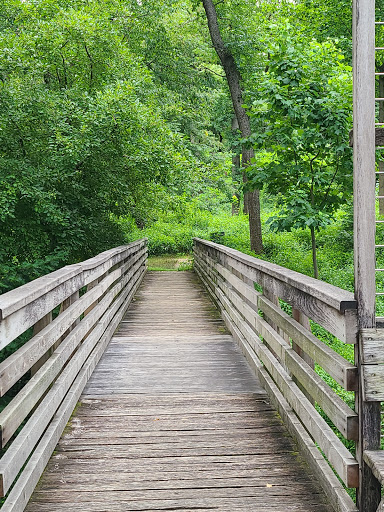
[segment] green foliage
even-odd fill
[[[351,151],[348,144],[348,135],[351,122],[351,69],[342,63],[342,57],[331,43],[318,44],[314,42],[304,43],[293,41],[285,33],[279,45],[275,45],[270,52],[269,69],[260,92],[262,97],[253,103],[252,115],[265,122],[265,132],[253,134],[252,138],[257,149],[261,151],[261,155],[256,157],[253,167],[248,174],[250,187],[264,187],[267,192],[276,195],[280,212],[268,220],[272,230],[286,230],[309,227],[317,230],[329,224],[338,208],[345,202],[351,193],[352,181],[352,166]]]
[[[211,124],[211,107],[221,95],[214,87],[218,80],[192,67],[196,57],[192,51],[200,45],[195,26],[190,29],[196,36],[191,46],[180,29],[188,19],[188,9],[178,7],[177,3],[159,2],[152,6],[117,0],[81,2],[77,1],[45,0],[38,2],[4,1],[0,7],[0,52],[4,56],[0,64],[0,256],[0,290],[4,291],[68,263],[83,259],[124,241],[123,231],[116,218],[129,214],[140,227],[152,220],[162,205],[177,202],[179,194],[195,195],[205,185],[227,186],[222,178],[228,157],[207,125]],[[190,80],[181,87],[182,68],[188,70]],[[179,28],[174,36],[168,27],[171,17]],[[192,145],[187,138],[193,133],[198,143]],[[180,120],[189,118],[188,130]],[[204,61],[204,51],[200,51],[198,60]]]

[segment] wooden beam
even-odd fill
[[[375,327],[375,188],[376,181],[375,168],[375,0],[353,0],[353,126],[354,170],[354,257],[355,279],[355,296],[358,306],[358,321],[360,329]],[[356,408],[360,418],[359,439],[356,448],[356,456],[360,466],[360,484],[357,496],[359,510],[366,512],[376,512],[381,499],[381,487],[370,468],[363,459],[363,451],[368,450],[377,450],[380,446],[380,403],[364,401],[364,382],[361,377],[356,398]],[[355,352],[355,362],[362,376],[361,367],[362,347],[360,341]]]
[[[96,257],[81,263],[69,266],[35,280],[5,294],[0,297],[0,350],[60,304],[74,293],[107,272],[112,267],[129,256],[145,248],[146,241],[144,239],[134,243],[102,253]]]
[[[384,145],[384,128],[377,128],[376,126],[375,131],[375,146],[378,147],[383,147]],[[354,132],[352,129],[349,134],[349,143],[350,147],[354,147]]]
[[[216,255],[220,254],[220,260],[224,255],[243,264],[247,267],[283,282],[298,290],[302,291],[321,301],[335,309],[342,312],[348,309],[356,309],[357,306],[356,301],[352,293],[341,289],[328,283],[324,282],[264,260],[261,260],[225,246],[197,238],[194,238],[195,245],[201,246],[203,250],[209,254],[211,249]],[[258,280],[252,279],[258,283]],[[218,258],[216,259],[221,263]]]
[[[123,290],[112,304],[98,324],[99,332],[95,329],[91,334],[88,343],[83,344],[66,366],[15,440],[0,461],[0,489],[3,496],[9,489],[28,458],[45,429],[50,424],[47,432],[55,426],[55,422],[50,423],[52,417],[61,401],[66,397],[63,403],[73,396],[70,391],[66,396],[69,387],[78,373],[86,379],[81,382],[85,385],[94,367],[86,369],[96,350],[98,354],[95,365],[102,354],[112,335],[130,303],[145,273],[145,268],[140,264],[130,279],[126,281]],[[55,446],[56,442],[52,444],[46,453],[47,459],[41,460],[42,455],[34,451],[35,463],[38,467],[31,466],[31,471],[33,475],[41,474],[47,461]],[[13,494],[19,495],[21,499],[28,500],[34,488],[32,484],[24,491],[25,474],[30,478],[25,468]],[[9,510],[23,510],[19,508],[13,508],[13,502],[10,496],[5,502]],[[78,396],[66,412],[70,415],[77,401]],[[63,421],[57,431],[59,437],[67,421]],[[91,352],[91,358],[86,359]],[[95,308],[88,318],[95,312]],[[26,497],[25,492],[29,493]]]

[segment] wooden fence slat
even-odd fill
[[[352,364],[325,344],[298,322],[270,301],[260,293],[246,285],[236,277],[231,274],[219,264],[216,264],[217,271],[227,279],[228,275],[231,275],[231,279],[230,283],[236,291],[243,297],[256,301],[257,307],[253,309],[259,309],[272,319],[280,329],[287,333],[289,337],[293,340],[333,378],[347,390],[355,390],[358,384],[357,377],[357,368]],[[257,318],[251,320],[249,316],[253,312],[249,311],[247,316],[247,305],[240,304],[240,300],[236,300],[236,305],[251,324],[257,329]],[[206,267],[207,272],[210,267]],[[232,293],[231,297],[235,297],[236,298]]]
[[[230,258],[228,264],[239,270],[259,284],[264,289],[274,290],[274,294],[295,308],[301,311],[308,317],[321,325],[327,330],[345,343],[355,344],[357,341],[357,315],[355,310],[347,310],[341,313],[338,309],[334,308],[303,291],[294,289],[286,283],[278,280],[267,275],[261,275],[253,269],[239,263]]]
[[[210,257],[221,264],[259,284],[264,289],[287,302],[307,316],[321,325],[345,343],[355,344],[357,340],[358,327],[357,320],[356,302],[351,293],[328,284],[264,261],[243,254],[237,251],[216,244],[195,239],[196,249],[196,255],[205,251],[209,253]],[[271,265],[276,269],[271,270]],[[212,252],[216,254],[213,258]]]
[[[0,396],[2,396],[46,353],[67,330],[73,323],[96,299],[100,298],[111,285],[115,281],[129,268],[139,259],[135,256],[134,261],[126,264],[112,274],[110,274],[96,287],[89,292],[85,294],[74,304],[69,307],[24,345],[0,364]],[[145,255],[140,256],[142,261]]]
[[[134,271],[130,272],[113,287],[94,310],[82,320],[78,326],[73,330],[59,346],[50,358],[3,410],[0,414],[0,438],[2,447],[7,443],[19,426],[46,391],[61,370],[64,364],[76,349],[81,342],[83,338],[105,312],[111,304],[116,296],[129,281],[134,273]],[[140,266],[140,261],[135,265]]]
[[[315,371],[306,364],[274,329],[270,324],[256,314],[250,307],[243,303],[231,290],[227,289],[223,283],[218,283],[219,287],[232,304],[244,317],[255,331],[258,336],[262,336],[267,344],[277,356],[282,366],[287,368],[301,383],[324,411],[335,425],[346,438],[356,440],[358,433],[358,427],[357,414],[349,408],[341,398],[318,376]]]
[[[86,262],[74,265],[72,269],[61,269],[64,277],[60,279],[60,285],[55,282],[56,272],[20,287],[14,291],[9,292],[0,298],[0,310],[1,314],[0,331],[0,350],[37,322],[44,316],[81,288],[102,275],[118,261],[105,261],[105,256],[102,263],[97,268]],[[121,251],[116,258],[124,259],[128,255],[141,249],[137,245],[125,247],[125,252]],[[64,279],[69,274],[70,278]]]
[[[260,297],[258,304],[259,309],[273,318],[277,325],[285,331],[289,336],[298,345],[318,364],[334,379],[347,390],[356,390],[357,384],[357,368],[352,364],[325,344],[293,318],[269,301],[264,297]]]
[[[296,289],[304,292],[316,298],[335,309],[342,311],[349,309],[356,310],[357,306],[353,293],[346,291],[327,283],[280,266],[273,263],[250,256],[225,246],[201,239],[195,238],[194,240],[196,245],[206,251],[208,247],[219,253],[228,257],[232,260],[236,260],[252,269],[259,271],[287,284]]]
[[[285,341],[268,323],[261,319],[259,326],[259,335],[262,336],[275,353],[278,355],[282,365],[287,368],[303,387],[307,392],[318,404],[346,439],[356,440],[358,435],[358,416],[321,378],[293,349],[287,345]]]
[[[112,266],[111,261],[115,264],[116,257],[121,259],[121,253],[130,254],[136,251],[138,246],[144,247],[146,243],[146,239],[142,239],[123,246],[121,246],[104,252],[81,263],[68,265],[49,274],[34,280],[4,294],[0,298],[0,321],[9,316],[16,311],[24,307],[37,299],[42,295],[50,291],[77,274],[82,270],[88,271],[94,269],[102,264],[106,263]],[[123,254],[123,258],[127,257]]]
[[[215,295],[220,307],[223,312],[239,330],[249,345],[249,349],[253,351],[262,362],[277,384],[281,392],[316,441],[347,486],[355,488],[358,484],[359,475],[357,462],[310,403],[282,366],[258,337],[252,328],[237,311],[226,295],[227,293],[233,300],[236,295],[228,286],[222,286],[225,281],[220,279],[219,274],[214,274],[208,264],[197,258],[196,264],[199,275],[209,288],[210,292]],[[278,348],[285,347],[285,353],[290,350],[291,361],[295,362],[300,371],[304,371],[305,365],[293,350],[288,348],[283,338]],[[240,307],[249,314],[255,315],[255,311],[243,303]],[[347,415],[351,411],[352,422],[356,421],[356,414],[348,408]],[[261,325],[260,319],[252,320],[253,325]],[[267,327],[273,332],[272,328],[262,320]],[[314,377],[315,386],[317,377]],[[277,332],[274,337],[278,337]],[[343,408],[347,407],[343,403]],[[323,386],[322,382],[318,383]]]
[[[142,266],[132,277],[132,281],[124,290],[104,317],[98,322],[98,326],[93,330],[87,343],[82,345],[60,375],[16,439],[0,461],[0,489],[2,489],[3,495],[7,492],[38,441],[74,379],[90,353],[97,344],[103,348],[99,350],[101,356],[104,350],[103,340],[108,343],[113,333],[121,319],[144,275],[145,270]],[[60,435],[66,423],[59,423],[62,427]],[[70,415],[74,407],[73,408],[69,411]],[[19,483],[17,489],[19,490]]]
[[[357,462],[332,430],[323,419],[289,376],[277,360],[254,333],[249,326],[244,323],[239,315],[235,311],[220,289],[218,293],[219,298],[232,320],[238,328],[252,349],[268,371],[278,386],[281,392],[303,423],[315,441],[316,441],[347,487],[358,487],[358,466]]]
[[[218,263],[216,263],[215,268],[236,290],[243,298],[254,303],[254,309],[260,309],[283,331],[307,354],[309,358],[315,361],[341,385],[347,390],[351,391],[355,391],[358,385],[357,368],[336,352],[322,342],[308,329],[309,321],[307,320],[307,327],[288,315],[278,306],[274,304],[259,292],[247,285],[228,270]],[[213,264],[213,260],[209,257],[205,260]]]
[[[325,492],[332,506],[339,512],[358,512],[356,506],[341,484],[294,412],[291,408],[286,400],[241,333],[232,321],[229,315],[224,310],[223,315],[225,322],[263,386],[267,392],[272,403],[276,408],[289,432],[298,444],[299,450],[309,465],[317,480]]]
[[[3,505],[3,512],[18,512],[24,509],[38,482],[60,437],[85,386],[91,374],[109,342],[112,335],[123,315],[128,305],[127,304],[116,317],[109,327],[92,354],[85,366],[83,367],[51,423],[21,475],[18,480],[18,484],[12,490]]]

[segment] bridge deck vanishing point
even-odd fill
[[[319,485],[311,477],[286,430],[221,319],[195,274],[191,272],[149,272],[84,391],[78,406],[27,507],[27,512],[63,512],[71,511],[94,512],[176,510],[267,511],[327,512],[332,510],[327,504]]]

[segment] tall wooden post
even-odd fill
[[[375,185],[376,181],[375,168],[375,0],[353,0],[353,56],[354,110],[354,235],[355,291],[358,306],[359,329],[375,328]],[[380,502],[381,486],[363,460],[363,450],[376,450],[380,448],[380,403],[363,401],[362,388],[363,383],[360,377],[359,390],[356,394],[356,403],[360,424],[356,455],[360,465],[360,485],[358,491],[358,507],[361,512],[375,512]],[[362,347],[359,339],[355,353],[356,365],[360,368]]]

